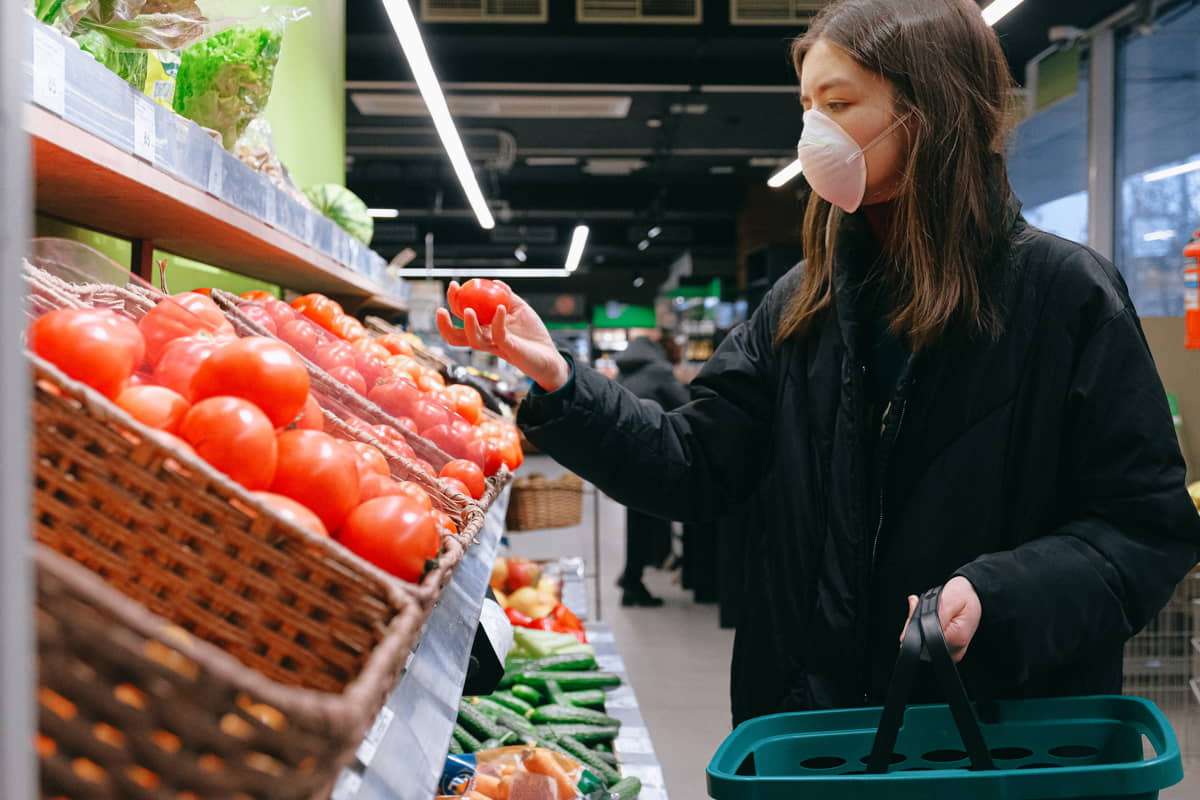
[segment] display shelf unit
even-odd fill
[[[420,641],[405,670],[356,755],[356,763],[344,771],[333,791],[332,800],[428,800],[435,796],[460,701],[472,645],[497,548],[503,533],[510,489],[506,487],[489,508],[476,544],[469,549],[425,627]]]
[[[301,292],[319,291],[354,305],[404,310],[403,284],[387,275],[384,260],[318,213],[303,206],[231,155],[201,128],[137,92],[53,30],[25,16],[28,55],[22,64],[26,98],[22,126],[30,137],[36,208],[40,213],[134,242],[132,269],[150,280],[154,249],[209,263]]]

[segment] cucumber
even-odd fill
[[[615,785],[621,778],[620,773],[587,747],[572,736],[562,736],[558,738],[558,743],[584,765],[600,777],[606,786]]]
[[[464,753],[464,750],[462,746],[456,738],[452,736],[449,742],[448,751],[448,755],[460,755]]]
[[[570,671],[588,671],[597,669],[597,663],[593,655],[585,653],[550,656],[523,662],[520,667],[519,672],[553,671],[557,672]]]
[[[567,705],[548,705],[536,708],[531,719],[536,723],[601,725],[602,726],[620,726],[620,721],[601,712]]]
[[[601,726],[582,724],[561,724],[537,727],[537,732],[541,738],[555,740],[563,736],[570,736],[589,746],[602,742],[610,742],[617,737],[620,729],[616,726]]]
[[[642,787],[640,779],[633,777],[628,777],[623,779],[613,786],[609,787],[610,800],[635,800],[640,793]]]
[[[544,703],[545,701],[540,691],[532,686],[520,683],[515,683],[510,690],[512,695],[523,700],[533,708]],[[601,691],[601,699],[603,699],[603,694]]]
[[[565,694],[556,680],[548,680],[546,683],[546,691],[550,699],[552,704],[556,705],[565,706],[571,705],[565,696]]]
[[[458,721],[469,733],[481,740],[498,739],[502,737],[505,731],[492,720],[476,708],[468,701],[464,700],[459,704]]]
[[[592,750],[592,752],[595,756],[614,768],[618,766],[618,761],[616,757],[612,752],[598,749],[598,748],[601,743],[597,743],[597,748]]]
[[[479,750],[490,750],[514,744],[518,741],[518,734],[512,731],[505,731],[501,737],[489,739],[482,743]]]
[[[540,689],[544,689],[548,680],[556,681],[563,690],[568,691],[596,689],[620,686],[621,678],[615,674],[595,671],[565,671],[561,672],[547,671],[526,671],[517,676],[517,681]]]
[[[490,697],[491,700],[508,708],[512,711],[518,714],[523,715],[527,714],[533,710],[535,706],[527,701],[516,696],[513,693],[505,691],[500,691],[493,693]]]
[[[599,752],[611,754],[613,751],[612,747],[610,743],[599,743],[594,745],[592,749]]]
[[[468,753],[473,753],[479,749],[481,742],[460,725],[456,724],[453,730],[453,738],[460,746],[463,752]]]
[[[596,708],[602,710],[605,704],[605,694],[603,690],[599,689],[584,690],[562,693],[566,704],[587,708]],[[554,701],[560,704],[565,704],[561,701]]]
[[[497,703],[486,698],[481,698],[476,705],[480,710],[501,727],[516,733],[526,740],[536,737],[536,727],[524,717]]]

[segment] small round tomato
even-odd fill
[[[410,414],[422,434],[430,428],[442,425],[448,426],[451,420],[450,413],[445,407],[435,401],[423,397],[412,405]]]
[[[250,302],[239,305],[238,309],[245,317],[272,336],[278,336],[278,327],[274,318],[266,309],[263,305],[257,303]]]
[[[406,581],[419,582],[425,571],[426,562],[437,557],[441,545],[436,521],[430,512],[422,508],[411,498],[403,496],[383,496],[358,505],[347,518],[338,535],[338,540],[352,551],[384,570]]]
[[[292,499],[279,494],[263,491],[256,491],[251,494],[269,508],[279,517],[297,527],[322,536],[328,536],[328,532],[320,519],[308,508]]]
[[[388,349],[375,340],[370,338],[362,338],[350,343],[356,352],[373,356],[385,362],[392,354]]]
[[[513,302],[513,297],[510,291],[498,282],[486,279],[471,279],[461,287],[458,293],[458,301],[464,313],[467,308],[473,309],[481,325],[490,325],[494,318],[497,308],[502,305],[511,310]]]
[[[405,494],[419,503],[425,509],[431,511],[434,509],[432,499],[426,490],[418,484],[412,481],[402,481],[398,484],[400,493]]]
[[[244,300],[261,302],[259,301],[275,300],[277,299],[274,294],[261,290],[250,290],[240,294],[239,297]]]
[[[453,384],[445,388],[446,396],[453,401],[455,410],[467,420],[470,424],[474,425],[478,423],[482,415],[483,405],[483,399],[480,393],[473,387],[461,384]]]
[[[275,475],[278,456],[274,427],[266,415],[254,404],[241,398],[229,396],[219,396],[202,400],[194,405],[185,416],[180,427],[180,436],[193,447],[199,456],[250,490],[261,490],[269,487]]]
[[[399,482],[374,472],[369,472],[360,477],[360,502],[366,502],[377,497],[403,494]]]
[[[485,476],[493,476],[504,464],[503,451],[504,445],[494,439],[476,436],[467,446],[465,457],[481,468]]]
[[[421,375],[418,380],[418,388],[425,393],[432,393],[436,395],[440,393],[444,386],[444,381],[440,380],[440,376],[435,377],[426,373]]]
[[[296,427],[300,429],[320,431],[324,431],[325,421],[324,413],[315,397],[310,393],[306,399],[304,411],[296,423]]]
[[[210,336],[201,334],[172,340],[165,348],[151,376],[153,383],[164,386],[177,392],[190,402],[193,400],[192,389],[192,381],[201,364],[210,357],[221,345]]]
[[[329,375],[341,383],[347,386],[360,395],[366,396],[367,392],[367,385],[365,380],[360,372],[352,366],[339,366],[329,370]]]
[[[416,423],[412,418],[405,416],[399,416],[395,418],[399,427],[415,435],[419,435],[419,430]]]
[[[355,352],[355,367],[362,376],[367,386],[368,390],[390,375],[386,362],[374,356],[360,352]]]
[[[355,368],[355,353],[348,343],[336,340],[332,340],[318,345],[313,355],[313,362],[328,372],[338,367],[346,367]]]
[[[412,356],[414,351],[412,346],[407,339],[398,334],[387,334],[377,338],[374,341],[381,345],[390,353],[396,355],[401,355]]]
[[[351,316],[347,315],[343,315],[335,320],[333,328],[331,329],[334,334],[347,341],[352,341],[361,340],[368,336],[365,328],[358,320]]]
[[[299,318],[299,314],[286,303],[280,300],[273,298],[262,301],[264,307],[274,320],[278,329],[282,330],[283,326]]]
[[[367,472],[374,472],[387,478],[391,475],[387,459],[379,449],[367,443],[354,441],[349,443],[355,454],[359,470],[360,477]]]
[[[185,453],[193,457],[197,457],[196,451],[185,441],[175,434],[170,433],[166,431],[157,430],[152,432],[153,438],[162,444],[178,453]]]
[[[283,324],[278,333],[280,339],[292,347],[301,355],[311,360],[320,344],[320,334],[312,323],[303,319],[294,319]]]
[[[451,432],[449,424],[441,424],[423,430],[420,435],[437,446],[443,452],[453,458],[460,458],[466,454],[465,447],[460,439]]]
[[[422,373],[422,365],[410,356],[398,355],[389,357],[386,361],[387,365],[392,369],[394,374],[397,373],[403,374],[412,380],[415,385],[418,382]]]
[[[447,463],[439,473],[439,477],[443,479],[451,478],[456,479],[462,483],[471,497],[478,500],[483,496],[486,488],[485,477],[482,469],[471,461],[463,459],[457,459]]]
[[[466,484],[457,478],[449,477],[443,477],[438,479],[442,486],[453,493],[468,497],[472,496]]]
[[[145,345],[142,334],[132,321],[110,310],[90,309],[58,309],[44,314],[32,323],[29,330],[29,346],[38,355],[54,364],[69,376],[90,386],[111,399],[118,396],[144,357]]]
[[[184,292],[162,300],[144,316],[138,325],[146,341],[148,362],[153,366],[157,364],[167,344],[176,339],[190,336],[200,333],[208,333],[215,336],[234,335],[234,329],[218,306],[207,296],[194,292]]]
[[[459,529],[450,516],[444,512],[435,509],[432,513],[438,525],[440,531],[443,536],[454,536],[459,533]]]
[[[514,439],[502,438],[497,440],[501,446],[501,456],[506,467],[511,471],[515,471],[523,462],[524,458],[522,450],[518,441]]]
[[[436,480],[437,476],[435,471],[430,463],[422,459],[414,457],[412,465],[416,470],[427,477],[431,480]]]
[[[320,294],[307,294],[292,301],[292,307],[325,329],[331,331],[337,319],[343,316],[344,312],[341,306],[331,299]]]
[[[407,446],[407,441],[401,433],[395,428],[389,425],[382,424],[372,426],[368,426],[368,432],[376,439],[382,443],[390,445],[397,443]]]
[[[309,376],[304,364],[290,347],[278,341],[263,337],[246,337],[221,346],[200,365],[192,381],[192,398],[199,399],[220,395],[240,397],[253,403],[266,413],[274,427],[281,427],[293,421],[303,411],[309,392]]]
[[[369,391],[368,399],[393,417],[408,416],[411,410],[421,398],[419,390],[410,380],[398,378],[380,383]]]
[[[142,423],[152,428],[172,433],[176,433],[190,406],[187,400],[177,392],[162,386],[141,385],[128,387],[116,398],[117,405]]]
[[[270,488],[273,492],[284,495],[304,504],[320,518],[328,530],[336,530],[359,501],[359,474],[354,451],[327,434],[306,430],[288,430],[277,437],[279,449],[279,466]]]

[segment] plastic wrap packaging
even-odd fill
[[[321,184],[306,188],[305,192],[314,208],[327,217],[352,236],[369,246],[373,238],[374,222],[365,203],[349,189],[337,184]]]
[[[249,123],[245,131],[238,140],[233,151],[237,158],[252,169],[264,175],[278,188],[285,192],[294,200],[310,210],[314,208],[305,193],[295,185],[287,169],[278,158],[273,141],[271,125],[265,118],[258,118]]]

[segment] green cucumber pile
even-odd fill
[[[626,790],[630,783],[621,779],[612,745],[620,729],[621,721],[604,713],[605,690],[622,684],[618,675],[598,671],[594,655],[577,653],[520,661],[510,661],[497,691],[487,697],[463,698],[451,746],[451,751],[468,753],[511,744],[523,743],[559,752],[578,761],[609,788]]]

